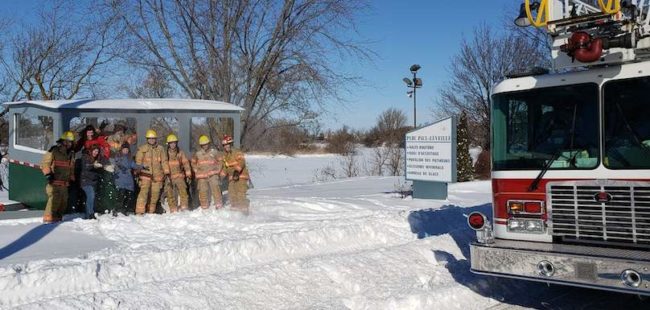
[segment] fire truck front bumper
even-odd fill
[[[471,259],[471,271],[478,274],[512,278],[599,289],[643,295],[650,295],[650,251],[606,248],[602,247],[504,240],[497,239],[492,243],[487,244],[475,242],[470,245]]]

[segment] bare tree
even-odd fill
[[[210,1],[188,0],[105,0],[110,9],[118,14],[123,25],[128,29],[130,48],[126,57],[132,64],[146,68],[159,67],[167,73],[185,95],[191,98],[219,100],[236,104],[246,109],[242,118],[242,143],[246,145],[255,128],[264,120],[269,120],[280,116],[296,125],[315,118],[327,98],[339,98],[340,86],[355,81],[353,77],[343,76],[332,67],[333,61],[349,55],[367,57],[368,51],[358,42],[345,36],[346,29],[354,29],[357,14],[366,8],[365,0],[218,0]]]
[[[354,134],[350,128],[345,125],[342,128],[328,135],[327,140],[328,144],[326,148],[327,152],[343,155],[347,155],[356,151],[356,138]]]
[[[316,169],[314,172],[314,176],[313,180],[316,182],[325,182],[335,180],[337,179],[336,170],[331,164],[329,164],[324,167],[320,169]]]
[[[60,99],[70,99],[81,93],[92,95],[91,89],[101,76],[100,70],[116,57],[115,47],[122,31],[116,28],[115,19],[93,10],[89,7],[81,7],[77,2],[61,0],[55,3],[52,8],[45,9],[40,13],[39,22],[21,26],[13,31],[13,35],[5,48],[8,49],[0,59],[5,76],[10,80],[15,87],[11,99],[41,99],[45,100]]]
[[[165,71],[158,67],[154,67],[149,69],[141,84],[131,88],[126,88],[127,93],[130,98],[167,98],[172,97],[175,93],[170,77]]]
[[[359,176],[360,169],[359,166],[358,157],[357,153],[356,148],[352,147],[354,148],[347,153],[342,155],[340,162],[342,169],[343,175],[346,177],[355,177]]]
[[[395,146],[390,148],[389,147],[390,152],[389,155],[388,164],[389,174],[394,176],[403,175],[404,173],[404,149]]]
[[[407,118],[406,114],[401,110],[394,108],[389,108],[382,113],[378,118],[376,127],[379,133],[383,136],[381,141],[386,142],[390,144],[399,144],[403,139],[407,129],[409,129],[406,126]]]
[[[0,110],[0,145],[4,145],[8,144],[9,134],[8,109],[9,108],[5,107]],[[8,91],[9,89],[9,83],[4,79],[0,79],[0,102],[5,102],[9,97]]]
[[[381,113],[377,120],[377,127],[380,131],[385,132],[392,132],[396,131],[400,129],[406,125],[407,117],[403,111],[395,108],[390,108]]]
[[[0,112],[0,145],[4,145],[8,144],[9,140],[9,123],[5,115],[8,110],[7,110]]]
[[[370,164],[369,168],[367,172],[369,175],[378,176],[384,176],[384,167],[388,164],[389,156],[391,152],[390,148],[386,147],[374,147],[372,152],[372,156],[370,159]]]
[[[531,26],[526,27],[522,27],[515,25],[514,20],[515,16],[517,16],[522,2],[514,2],[504,5],[503,13],[503,29],[504,29],[518,38],[522,40],[526,40],[539,50],[538,51],[542,57],[537,64],[545,68],[552,68],[552,62],[551,51],[553,42],[548,34],[546,27],[541,27],[539,28]]]
[[[390,147],[394,144],[401,145],[403,141],[405,133],[411,128],[406,125],[407,117],[403,111],[395,108],[389,108],[383,112],[378,116],[376,125],[367,132],[365,133],[363,141],[365,145],[369,147],[380,146],[386,146]]]
[[[458,54],[453,57],[449,67],[450,79],[440,93],[440,100],[436,106],[438,114],[445,115],[457,115],[464,110],[468,111],[468,118],[472,132],[473,144],[481,146],[485,149],[489,149],[490,106],[493,87],[510,73],[525,70],[544,62],[545,57],[536,44],[529,40],[520,39],[517,35],[510,33],[496,33],[488,24],[475,28],[472,39],[463,39]]]

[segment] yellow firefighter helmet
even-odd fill
[[[205,135],[201,135],[199,138],[199,145],[204,145],[210,143],[210,141],[209,137]]]
[[[174,134],[169,134],[166,139],[167,144],[168,143],[177,142],[179,141],[178,137]]]
[[[145,137],[148,139],[153,138],[157,138],[157,134],[155,130],[150,129],[146,131]]]
[[[75,141],[74,133],[71,131],[66,131],[61,135],[60,139],[64,141],[68,141],[73,142]]]

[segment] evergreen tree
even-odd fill
[[[467,115],[465,111],[463,111],[460,116],[457,129],[457,181],[460,182],[472,181],[474,172],[473,169],[472,160],[470,156],[469,149],[469,143],[468,122]]]

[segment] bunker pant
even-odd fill
[[[59,221],[61,221],[67,205],[68,199],[68,186],[47,184],[46,187],[47,202],[43,217],[43,223],[49,223]]]
[[[155,213],[157,204],[160,197],[161,188],[163,183],[154,181],[148,178],[141,178],[139,183],[140,187],[140,191],[138,195],[136,204],[135,213],[138,214],[144,214],[146,206],[147,213]]]
[[[242,212],[247,215],[249,214],[249,207],[250,203],[247,197],[248,184],[248,180],[244,179],[242,179],[235,181],[231,180],[229,183],[228,190],[229,199],[231,204],[231,209]]]
[[[220,184],[220,180],[218,175],[214,175],[207,178],[198,179],[197,182],[199,201],[201,208],[206,209],[210,206],[209,193],[211,192],[214,204],[217,209],[222,208],[223,204],[222,194]]]
[[[167,203],[171,213],[176,212],[180,202],[180,209],[184,210],[188,209],[189,199],[187,189],[187,185],[182,177],[169,180],[169,178],[165,183],[165,191]]]

